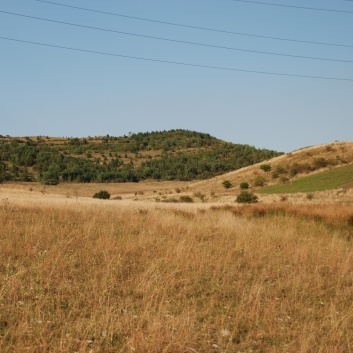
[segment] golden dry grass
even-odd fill
[[[350,206],[336,205],[316,207],[281,204],[277,209],[272,205],[211,207],[207,204],[181,205],[125,201],[117,202],[69,198],[46,194],[36,199],[20,191],[12,193],[8,189],[0,194],[0,351],[4,353],[15,352],[168,352],[172,353],[235,352],[307,352],[348,353],[353,351],[353,303],[353,252],[351,239],[353,210]]]
[[[194,191],[204,192],[208,192],[212,191],[221,195],[228,195],[240,191],[240,183],[247,182],[251,185],[257,176],[261,176],[265,181],[267,185],[275,185],[280,183],[279,179],[275,179],[271,178],[271,172],[265,172],[260,169],[261,164],[270,164],[273,170],[278,165],[286,166],[298,163],[302,164],[307,163],[311,163],[317,158],[324,158],[328,160],[337,160],[340,165],[342,160],[348,163],[353,163],[353,142],[337,142],[334,143],[309,147],[299,150],[247,167],[207,180],[202,181],[192,184],[190,189]],[[222,184],[224,180],[230,180],[235,189],[225,190]],[[316,173],[326,169],[321,169],[310,173],[307,173],[308,175]],[[303,176],[302,174],[299,174],[291,180],[294,180]]]
[[[145,195],[153,198],[160,192],[164,193],[175,192],[176,187],[182,190],[187,190],[192,183],[193,182],[175,181],[164,181],[149,180],[136,183],[129,182],[127,183],[61,183],[57,185],[44,185],[39,182],[7,182],[0,185],[0,191],[20,191],[26,193],[32,190],[32,194],[59,195],[69,198],[82,197],[92,197],[97,192],[101,190],[107,190],[112,196],[112,198],[120,196],[124,199],[128,199],[135,198],[137,193],[141,199],[141,195]]]

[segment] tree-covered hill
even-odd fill
[[[168,131],[139,133],[118,137],[107,136],[101,137],[73,138],[35,137],[16,138],[8,136],[0,136],[0,181],[42,181],[48,184],[55,184],[61,182],[118,182],[137,181],[149,178],[163,180],[189,180],[209,178],[272,158],[281,154],[275,151],[260,149],[247,145],[229,143],[213,137],[208,134],[185,130],[172,130]]]

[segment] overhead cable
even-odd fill
[[[278,7],[291,8],[305,10],[321,11],[326,12],[345,13],[349,14],[353,14],[353,11],[346,10],[330,9],[311,7],[307,7],[294,5],[282,4],[265,2],[249,0],[230,0],[234,2],[239,2],[253,4],[259,5],[274,6]]]
[[[344,44],[314,41],[295,39],[280,37],[272,36],[268,36],[257,34],[248,33],[232,31],[220,29],[206,27],[190,25],[172,22],[158,20],[141,17],[132,16],[119,13],[111,12],[104,11],[81,7],[70,5],[58,3],[52,1],[42,0],[32,0],[39,2],[51,5],[59,6],[84,11],[106,15],[113,16],[130,19],[166,25],[205,31],[228,34],[231,35],[244,36],[264,39],[284,41],[291,42],[309,44],[319,45],[340,47],[353,48],[353,44]]]
[[[216,45],[204,43],[194,42],[168,38],[147,35],[129,32],[115,30],[78,24],[69,22],[65,22],[61,21],[38,17],[26,15],[10,12],[0,10],[0,13],[32,19],[54,23],[71,26],[82,28],[95,30],[125,35],[144,38],[145,39],[150,39],[170,42],[191,45],[211,48],[245,52],[256,54],[271,55],[276,56],[289,57],[299,59],[304,59],[325,61],[347,63],[353,63],[353,60],[336,59],[330,58],[316,57],[283,53],[264,51],[232,47]]]
[[[305,75],[285,73],[264,71],[242,69],[236,68],[216,66],[174,61],[143,57],[120,54],[77,48],[44,43],[31,41],[12,38],[0,36],[0,39],[19,43],[60,49],[79,52],[102,55],[114,57],[144,61],[160,63],[177,65],[191,67],[196,67],[206,69],[249,73],[265,75],[269,75],[300,78],[313,79],[327,80],[336,81],[342,81],[353,82],[353,78],[347,78],[331,77],[323,76]]]

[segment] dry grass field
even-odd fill
[[[83,189],[69,195],[39,190],[28,191],[28,185],[15,187],[0,185],[0,352],[5,353],[70,352],[113,353],[117,352],[180,353],[229,352],[349,353],[353,351],[353,210],[351,205],[335,204],[298,204],[283,202],[243,206],[218,203],[173,204],[158,202],[134,201],[130,199],[104,201],[80,196]],[[144,193],[153,193],[154,186]]]

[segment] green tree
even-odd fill
[[[243,189],[248,189],[249,188],[249,184],[247,182],[243,182],[240,184],[240,188]]]
[[[225,187],[224,188],[228,189],[232,187],[232,183],[228,180],[226,180],[221,184]]]
[[[46,185],[57,185],[59,182],[60,173],[60,169],[59,166],[55,165],[49,165],[48,169],[47,171],[43,173],[42,179]]]
[[[93,198],[104,199],[110,199],[110,195],[111,196],[109,192],[105,190],[102,190],[98,192],[93,195]]]

